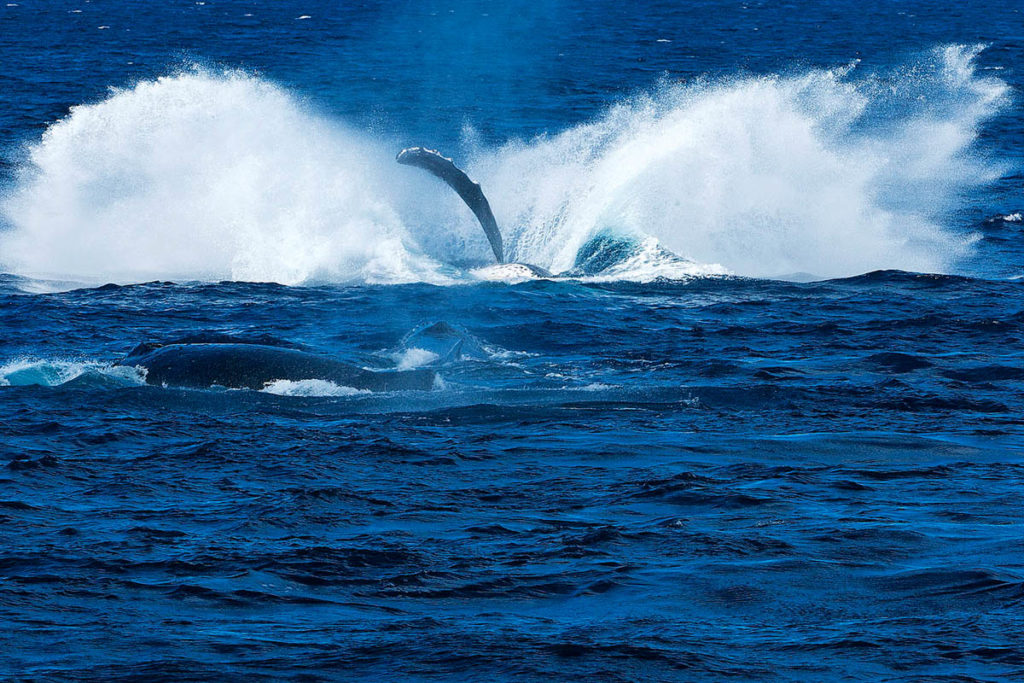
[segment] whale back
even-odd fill
[[[396,157],[398,163],[424,169],[447,183],[463,200],[476,216],[482,227],[498,263],[504,263],[503,246],[501,235],[489,204],[479,184],[474,182],[448,158],[436,151],[420,147],[413,147],[402,150]]]
[[[154,345],[150,348],[138,347],[119,364],[145,368],[147,383],[179,387],[206,388],[213,386],[262,390],[268,383],[278,380],[300,380],[317,379],[329,381],[339,385],[374,391],[431,390],[435,381],[435,372],[429,369],[374,371],[344,363],[322,355],[285,347],[238,343],[174,343],[165,345]]]

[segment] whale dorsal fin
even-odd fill
[[[458,194],[477,217],[489,241],[498,263],[504,263],[502,239],[495,219],[488,202],[481,189],[480,185],[474,182],[448,158],[441,155],[438,151],[419,147],[403,149],[396,157],[398,163],[422,168],[443,180]]]

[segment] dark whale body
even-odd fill
[[[231,388],[263,389],[267,384],[279,380],[326,380],[338,385],[373,391],[430,390],[434,386],[435,372],[426,368],[403,371],[371,371],[338,361],[323,355],[293,348],[255,343],[220,342],[202,343],[143,344],[131,352],[118,364],[144,368],[148,384],[178,387],[205,388],[216,386]]]
[[[444,181],[460,196],[477,218],[483,229],[498,263],[504,263],[504,252],[502,238],[491,208],[479,184],[473,181],[448,158],[436,151],[420,147],[413,147],[402,150],[396,157],[396,161],[400,164],[421,168]]]
[[[436,150],[419,147],[412,147],[403,150],[395,157],[398,163],[423,169],[447,183],[460,197],[476,216],[489,242],[498,264],[504,264],[504,248],[500,232],[492,211],[480,185],[471,180],[466,173],[456,166],[451,158],[445,157]],[[552,273],[543,268],[531,264],[514,263],[525,268],[534,276],[545,278],[553,277]]]

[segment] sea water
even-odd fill
[[[1008,2],[449,2],[18,1],[0,8],[0,675],[35,680],[593,679],[598,680],[1005,680],[1024,675],[1019,623],[1024,592],[1024,278],[1021,105],[1024,7]],[[282,378],[260,391],[147,386],[144,369],[118,363],[135,345],[203,333],[301,345],[369,369],[435,369],[433,391],[372,393],[313,378]],[[489,245],[470,211],[435,178],[393,162],[411,144],[440,148],[484,187],[511,257],[563,275],[555,280],[494,277]],[[440,321],[457,346],[432,345],[424,331]]]

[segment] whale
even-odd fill
[[[371,370],[338,360],[322,353],[265,339],[245,341],[219,335],[208,337],[193,337],[167,343],[144,343],[137,346],[115,365],[139,368],[147,384],[159,386],[204,389],[215,387],[260,390],[277,381],[323,380],[342,386],[377,392],[400,391],[425,391],[433,389],[438,375],[428,367],[405,370]]]
[[[486,351],[480,341],[465,330],[443,321],[423,323],[407,334],[402,340],[400,347],[404,349],[417,349],[429,352],[438,358],[433,365],[445,365],[461,360],[485,360],[491,355]]]
[[[453,189],[477,218],[487,238],[498,265],[479,270],[479,275],[484,279],[501,279],[554,278],[553,274],[546,269],[532,264],[506,261],[501,234],[489,203],[479,184],[470,179],[466,173],[455,165],[451,158],[443,156],[439,151],[423,147],[410,147],[400,151],[395,160],[400,164],[420,168],[440,179]]]

